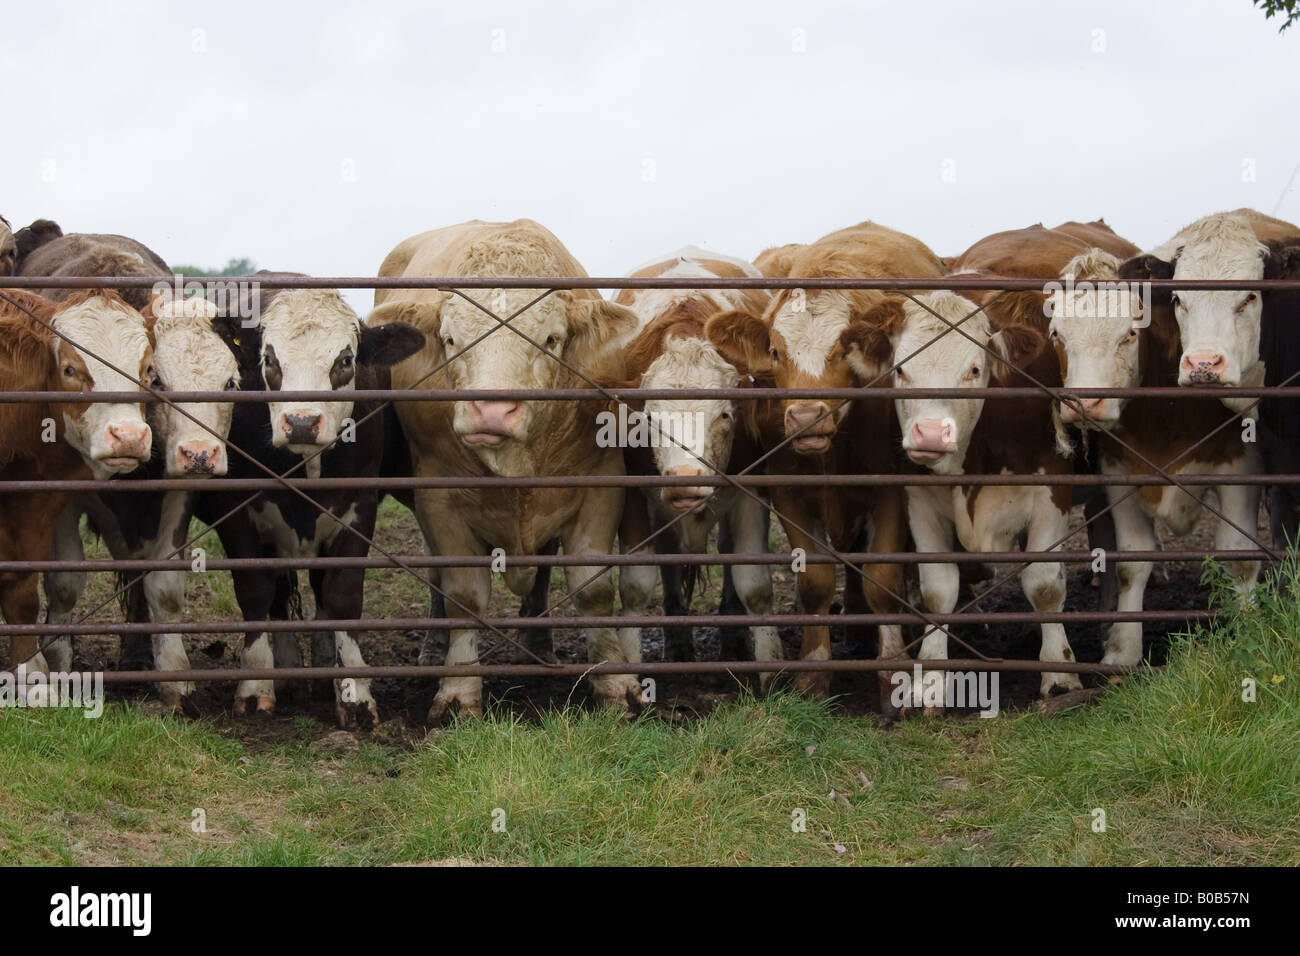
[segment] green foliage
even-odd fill
[[[245,257],[237,259],[233,258],[229,260],[224,268],[217,270],[207,269],[192,265],[176,265],[172,267],[173,272],[189,275],[205,275],[227,277],[248,275],[256,271],[256,264],[250,259]]]
[[[1285,18],[1279,27],[1279,33],[1283,32],[1300,18],[1300,0],[1253,0],[1253,5],[1264,10],[1266,19],[1270,19],[1277,15]]]

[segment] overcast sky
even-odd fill
[[[535,218],[555,232],[593,275],[622,274],[647,259],[690,243],[749,258],[768,245],[803,241],[866,218],[915,234],[941,255],[954,255],[985,234],[1032,223],[1103,217],[1121,234],[1148,248],[1202,214],[1248,205],[1297,222],[1300,217],[1299,27],[1283,35],[1247,0],[1093,0],[1089,2],[673,2],[598,4],[319,2],[294,6],[266,3],[9,3],[0,15],[0,88],[7,90],[0,161],[0,211],[18,227],[37,217],[55,218],[68,232],[117,232],[139,239],[170,262],[217,267],[247,255],[262,267],[326,274],[371,275],[395,243],[416,232],[469,219]],[[370,293],[348,296],[363,311]]]

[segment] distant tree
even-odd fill
[[[176,265],[172,267],[173,271],[189,275],[239,276],[253,273],[257,267],[251,259],[245,257],[237,259],[230,259],[224,268],[211,270],[192,265]]]
[[[1253,5],[1259,7],[1265,11],[1266,19],[1272,19],[1276,14],[1285,18],[1279,28],[1279,33],[1283,32],[1294,23],[1300,20],[1300,0],[1253,0]]]

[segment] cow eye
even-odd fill
[[[770,355],[773,362],[780,362],[780,356],[778,351],[775,347],[770,350]]]
[[[455,345],[454,337],[450,336],[446,336],[444,339],[444,344],[446,348],[453,348]]]
[[[1175,308],[1179,308],[1181,305],[1181,300],[1177,294],[1173,294],[1170,299],[1171,305]]]
[[[236,377],[231,377],[225,384],[223,390],[228,391],[238,390],[239,386],[239,379]]]
[[[350,353],[345,353],[339,357],[342,368],[351,368],[354,361],[353,355]]]
[[[981,371],[980,366],[976,365],[973,365],[970,370],[970,377],[975,378],[979,376]]]
[[[724,411],[718,416],[718,420],[725,422],[729,422],[732,420],[732,416],[730,412]]]
[[[1138,333],[1136,329],[1129,329],[1127,332],[1125,337],[1127,341],[1132,341],[1138,337]]]
[[[1247,295],[1238,307],[1237,311],[1240,312],[1244,310],[1248,305],[1256,301],[1258,297],[1255,293],[1252,292]]]
[[[63,375],[68,378],[75,377],[76,371],[74,367],[70,365],[65,365],[62,371]]]
[[[546,348],[554,350],[558,344],[558,340],[556,336],[551,335],[546,338]]]

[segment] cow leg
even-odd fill
[[[624,507],[624,494],[621,488],[591,489],[585,496],[576,521],[562,532],[562,543],[565,554],[577,558],[586,555],[610,555],[614,550],[619,521]],[[567,569],[567,583],[581,616],[609,616],[613,615],[614,585],[605,568],[594,566],[574,566]],[[641,685],[634,674],[606,675],[590,676],[591,687],[598,702],[626,710],[638,710],[643,703]],[[640,648],[624,648],[614,627],[588,628],[588,658],[591,663],[640,661]]]
[[[276,577],[250,571],[231,571],[232,579],[237,600],[245,620],[255,621],[266,620],[275,598]],[[235,716],[243,716],[248,713],[271,714],[276,706],[274,680],[252,680],[244,679],[237,686],[233,709]],[[268,631],[250,631],[245,634],[244,645],[241,651],[241,668],[274,668],[274,658]],[[252,555],[232,553],[230,536],[221,536],[227,555],[243,557]],[[250,526],[248,533],[253,534]]]
[[[738,592],[734,578],[735,574],[732,565],[724,565],[720,602],[717,614],[721,616],[746,614],[746,607]],[[751,635],[743,628],[720,623],[719,628],[720,658],[724,660],[740,660],[746,642],[751,640]],[[736,545],[731,523],[725,520],[718,523],[717,551],[722,554],[736,553],[740,550]],[[770,523],[770,512],[765,507],[761,510],[763,526],[762,538],[763,550],[767,551],[768,530]],[[749,496],[739,492],[739,498],[751,500]]]
[[[1152,519],[1145,514],[1135,494],[1119,502],[1112,511],[1115,521],[1117,546],[1121,550],[1155,550],[1156,541]],[[1142,625],[1140,621],[1112,623],[1107,636],[1102,664],[1133,665],[1140,663],[1142,656]],[[1153,566],[1151,562],[1126,561],[1119,564],[1116,572],[1118,588],[1117,609],[1121,612],[1142,610],[1145,588]],[[1114,501],[1129,489],[1121,487],[1107,490]]]
[[[1260,491],[1259,486],[1241,486],[1226,485],[1216,488],[1222,513],[1239,527],[1253,531],[1257,528]],[[1249,601],[1260,571],[1260,561],[1226,561],[1223,566],[1234,581],[1234,588],[1239,599],[1244,602]],[[1216,524],[1215,537],[1215,548],[1219,550],[1247,550],[1256,548],[1255,540],[1220,519]]]
[[[317,593],[317,618],[354,619],[361,616],[363,603],[364,569],[330,569],[323,574],[322,587]],[[334,681],[336,716],[341,727],[355,726],[364,729],[372,729],[379,724],[379,709],[373,697],[369,678],[342,678]],[[354,635],[346,630],[332,631],[333,645],[332,662],[342,667],[362,667],[367,666]]]
[[[921,553],[953,551],[955,537],[952,510],[953,505],[952,492],[946,488],[908,487],[907,492],[908,518],[916,550]],[[955,563],[922,563],[917,566],[922,600],[928,613],[946,614],[952,612],[956,605],[960,586],[960,569]],[[935,699],[935,691],[945,687],[946,677],[943,671],[927,670],[923,673],[921,686],[911,686],[910,675],[895,675],[892,679],[896,686],[911,687],[911,699],[904,702],[903,706],[922,707],[926,698]],[[941,627],[926,625],[917,658],[924,660],[944,659],[948,657],[948,632]],[[935,708],[925,708],[926,712],[933,712]]]
[[[647,615],[658,575],[654,565],[626,565],[619,568],[618,579],[621,616]],[[621,553],[629,553],[628,549],[646,540],[649,536],[649,522],[647,505],[644,496],[638,491],[631,491],[627,495],[619,533]],[[620,627],[619,640],[625,656],[640,655],[642,644],[642,629],[638,627]],[[652,555],[656,552],[653,542],[641,546],[634,553]],[[664,659],[668,661],[668,643],[665,634]]]
[[[159,623],[175,621],[184,615],[184,571],[156,571],[146,574],[143,584],[145,597],[151,619]],[[189,663],[181,635],[176,633],[160,633],[151,636],[154,668],[161,671],[189,670]],[[158,682],[157,690],[163,705],[178,713],[197,713],[193,700],[194,682]]]
[[[906,547],[907,529],[907,497],[903,488],[876,488],[871,497],[870,512],[872,534],[867,550],[878,553],[902,551]],[[894,614],[903,612],[902,596],[905,589],[903,565],[872,563],[863,565],[862,592],[871,611],[878,614]],[[902,625],[879,625],[877,659],[903,657]],[[882,713],[890,714],[889,699],[894,682],[883,672],[878,672],[878,678]],[[847,572],[852,577],[857,577],[856,572]]]
[[[86,586],[87,573],[83,571],[48,572],[43,576],[47,605],[45,623],[57,626],[68,623]],[[80,531],[81,507],[74,499],[59,511],[54,523],[52,560],[84,560],[84,551]],[[51,637],[44,650],[45,659],[53,671],[69,672],[72,666],[73,644],[71,636],[65,634]]]
[[[721,544],[723,527],[727,529],[727,539],[734,543],[728,553],[766,553],[768,537],[768,508],[746,494],[740,493],[730,511],[724,517],[719,530]],[[771,614],[772,604],[771,568],[767,565],[734,565],[732,569],[732,577],[744,611],[752,615]],[[777,628],[772,625],[759,625],[750,629],[753,659],[757,661],[782,661],[784,654]],[[761,672],[758,678],[760,691],[766,693],[774,676],[774,672]]]
[[[834,564],[809,564],[797,577],[796,586],[803,612],[810,614],[828,614],[836,586]],[[773,490],[773,505],[781,519],[792,549],[802,548],[806,554],[824,551],[822,545],[800,529],[812,527],[813,519],[789,489],[777,488]],[[805,661],[826,661],[831,659],[830,629],[825,625],[810,625],[804,627],[799,659]],[[794,679],[794,687],[799,692],[812,697],[824,697],[829,694],[832,675],[828,672],[798,672]]]
[[[6,622],[12,624],[34,624],[38,620],[40,601],[37,574],[27,574],[17,579],[6,581],[0,594],[0,609]],[[34,635],[16,635],[11,638],[10,666],[13,670],[24,663],[28,672],[49,673],[49,667],[44,656],[38,649],[38,638]]]
[[[537,567],[532,587],[522,600],[519,615],[523,617],[541,617],[548,609],[553,567],[539,567]],[[521,629],[519,636],[522,642],[532,653],[545,660],[554,660],[554,648],[551,628],[538,626]],[[538,550],[539,554],[552,556],[558,553],[559,539],[554,539]]]
[[[453,617],[482,615],[490,600],[491,590],[490,570],[485,567],[443,569],[442,578],[447,597],[447,613]],[[482,716],[482,678],[477,676],[452,677],[442,678],[426,719],[431,723],[441,722],[456,712],[469,716]],[[456,628],[451,630],[445,664],[450,665],[479,663],[478,632],[477,628]],[[448,551],[443,553],[471,553],[466,551]],[[480,549],[479,553],[486,553],[486,549]]]
[[[1084,515],[1087,523],[1088,545],[1090,550],[1102,549],[1105,554],[1117,549],[1114,516],[1109,512],[1096,517],[1107,505],[1107,497],[1101,489],[1086,498]],[[1098,610],[1105,611],[1113,610],[1116,606],[1117,594],[1117,576],[1114,569],[1107,564],[1107,570],[1094,574],[1094,583],[1098,588]]]
[[[690,613],[685,595],[684,576],[688,573],[694,573],[697,569],[686,570],[682,565],[659,565],[659,575],[663,588],[663,608],[666,617],[679,617]],[[686,661],[695,661],[693,628],[679,625],[664,624],[665,660]],[[664,545],[656,550],[662,554],[681,554],[673,530],[657,537]]]
[[[1066,577],[1061,563],[1030,563],[1020,572],[1022,590],[1036,612],[1058,612],[1063,609],[1066,595]],[[1051,488],[1032,489],[1038,500],[1029,524],[1025,549],[1030,552],[1047,550],[1067,536],[1069,527],[1068,512],[1059,511],[1051,499]],[[1062,623],[1042,623],[1041,628],[1040,661],[1071,661],[1075,659]],[[1045,697],[1083,688],[1078,674],[1060,672],[1043,672],[1040,681],[1040,695]]]

